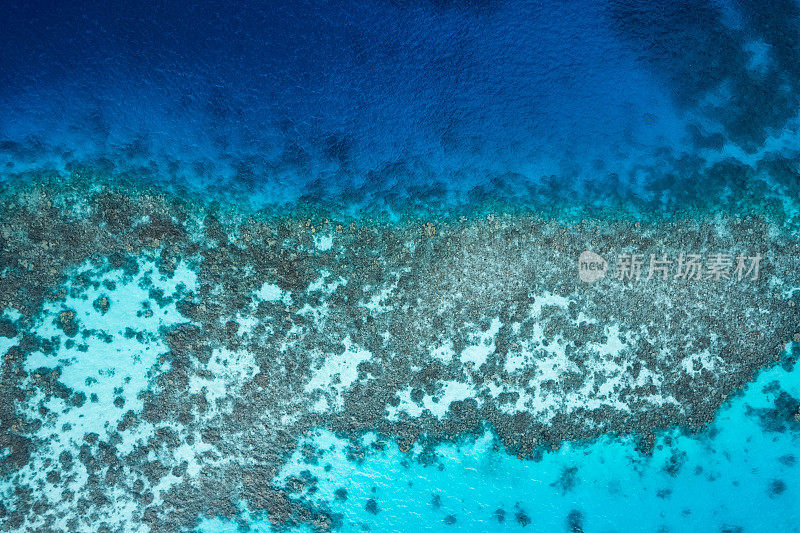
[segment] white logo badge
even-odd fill
[[[599,255],[588,250],[581,253],[578,260],[578,273],[580,278],[583,282],[590,283],[604,277],[607,271],[608,267],[606,260]]]

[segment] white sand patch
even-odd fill
[[[540,346],[538,354],[544,355],[544,357],[539,357],[534,364],[536,368],[536,379],[543,381],[550,380],[557,380],[562,372],[576,369],[575,364],[569,360],[566,354],[566,343],[561,337],[557,337],[554,341],[545,346]]]
[[[196,529],[196,533],[237,533],[241,531],[239,522],[217,517],[211,518],[205,517],[201,517],[198,525]]]
[[[306,292],[315,292],[324,290],[326,284],[325,282],[326,278],[330,276],[330,272],[326,270],[323,270],[318,278],[309,284]]]
[[[12,321],[18,320],[22,318],[22,314],[18,310],[11,308],[5,308],[0,316],[0,317],[8,319]]]
[[[239,326],[237,333],[241,336],[251,334],[256,326],[260,324],[261,322],[256,316],[252,315],[242,315],[241,313],[237,313],[234,320],[236,321]],[[227,321],[223,318],[221,318],[220,322],[224,323]]]
[[[2,373],[5,362],[5,355],[9,349],[13,346],[17,345],[20,337],[16,336],[11,338],[0,337],[0,373]]]
[[[322,269],[318,278],[309,284],[307,292],[323,292],[327,294],[331,294],[337,290],[341,286],[346,285],[347,280],[341,276],[332,281],[327,281],[331,274],[328,270]]]
[[[310,317],[315,323],[320,324],[328,318],[330,310],[330,307],[327,301],[318,306],[312,306],[307,303],[296,312],[296,313],[305,317]]]
[[[346,285],[347,280],[341,276],[334,280],[327,282],[330,272],[326,270],[322,270],[320,277],[313,281],[308,287],[307,292],[312,293],[320,292],[328,296],[336,292],[339,287]],[[312,318],[316,323],[321,324],[329,317],[330,307],[327,301],[323,301],[319,306],[312,306],[307,303],[296,313],[304,316]]]
[[[39,493],[67,516],[74,503],[61,497],[64,488],[79,494],[88,478],[84,465],[76,458],[85,433],[97,433],[101,440],[116,429],[128,409],[141,410],[142,402],[138,395],[149,386],[158,357],[168,350],[159,340],[159,329],[187,321],[177,311],[174,301],[165,304],[163,308],[153,301],[147,306],[150,288],[161,289],[165,298],[180,298],[185,291],[196,289],[196,277],[186,264],[179,263],[172,278],[159,273],[153,261],[139,259],[139,273],[129,277],[119,269],[95,276],[93,266],[87,261],[71,273],[83,272],[100,285],[75,286],[71,283],[63,286],[68,297],[63,301],[48,302],[39,316],[35,318],[35,333],[46,338],[56,338],[61,342],[54,354],[35,352],[29,355],[23,366],[32,374],[27,381],[35,379],[39,368],[49,369],[61,367],[59,381],[72,389],[73,394],[84,393],[86,400],[80,408],[53,396],[43,405],[50,410],[35,436],[39,442],[29,464],[0,484],[0,497],[6,499],[15,486],[28,483],[42,488]],[[104,508],[98,520],[120,527],[128,521],[138,506],[128,495],[115,490],[106,494],[114,503]],[[117,433],[122,440],[115,445],[120,453],[128,453],[140,442],[153,435],[153,425],[144,422],[134,430]],[[45,475],[56,466],[45,467],[45,460],[59,457],[62,452],[70,452],[74,460],[71,472],[62,474],[63,483],[53,485],[46,482]],[[53,323],[65,309],[73,309],[81,331],[90,331],[90,336],[77,335],[71,339]],[[27,409],[35,411],[45,398],[40,391],[24,404]],[[93,303],[105,295],[111,304],[105,314],[95,308]],[[25,524],[30,529],[44,526],[38,516]],[[69,530],[64,520],[57,520],[55,525],[58,530]],[[126,523],[126,530],[136,531],[134,523]],[[115,400],[125,402],[122,407],[115,405]],[[129,325],[136,325],[135,330],[128,330]]]
[[[503,383],[499,384],[495,383],[490,383],[486,385],[487,392],[496,400],[501,393],[516,393],[518,396],[516,401],[512,404],[506,403],[498,404],[499,410],[506,414],[512,414],[520,412],[528,412],[534,415],[541,420],[550,420],[559,404],[560,399],[542,392],[537,384],[527,389],[519,386]]]
[[[593,348],[600,357],[601,361],[611,359],[620,354],[631,341],[631,334],[629,333],[623,338],[619,326],[615,324],[604,326],[604,334],[607,339],[605,343],[588,343],[587,347]]]
[[[536,341],[522,343],[522,350],[512,358],[508,358],[506,365],[514,371],[532,367],[536,369],[535,377],[536,381],[557,380],[562,372],[574,368],[574,363],[570,362],[566,354],[566,342],[560,336],[545,345],[542,341],[544,334],[540,325],[536,324],[534,328],[534,337]]]
[[[694,375],[699,373],[704,369],[712,372],[715,371],[717,365],[725,362],[718,356],[713,356],[708,349],[706,349],[698,353],[687,356],[681,362],[681,366],[687,374]],[[695,363],[699,364],[699,368],[695,371]]]
[[[392,273],[393,281],[374,293],[369,300],[360,305],[374,312],[385,312],[393,308],[388,303],[392,294],[397,288],[401,275],[411,269],[408,268],[404,268]],[[368,292],[373,288],[372,286],[366,285],[363,291]]]
[[[371,311],[376,312],[382,312],[391,309],[391,307],[386,305],[385,303],[389,298],[396,287],[396,284],[386,287],[375,293],[371,296],[370,300],[363,304],[363,307],[365,307]]]
[[[467,347],[461,352],[460,359],[463,363],[471,362],[478,366],[483,365],[490,354],[495,351],[495,337],[502,326],[502,322],[497,318],[493,318],[488,331],[477,333],[477,339],[473,339],[474,344]]]
[[[291,291],[284,291],[276,285],[267,281],[261,287],[254,295],[261,301],[267,301],[274,302],[281,301],[286,305],[291,305]]]
[[[186,474],[190,477],[197,477],[203,468],[212,467],[218,467],[232,462],[234,458],[230,456],[222,456],[214,446],[203,441],[200,434],[195,431],[194,435],[194,444],[189,445],[184,442],[176,448],[170,451],[167,457],[163,457],[163,452],[157,454],[152,451],[148,454],[148,460],[160,460],[165,464],[178,465],[186,461]],[[151,488],[154,498],[152,505],[161,505],[163,501],[163,494],[175,485],[183,481],[183,477],[175,476],[171,471],[157,481],[159,482]],[[169,426],[179,432],[182,428],[174,425]],[[167,424],[160,424],[161,428]]]
[[[306,392],[312,392],[320,390],[325,392],[328,399],[327,405],[339,408],[343,407],[342,395],[358,377],[358,372],[357,368],[360,363],[369,359],[373,355],[369,351],[354,345],[349,336],[342,341],[345,347],[344,353],[338,354],[327,354],[318,368],[313,371],[311,378],[304,388]]]
[[[327,280],[330,275],[329,271],[323,269],[319,277],[310,284],[307,290],[308,293],[316,293],[320,292],[328,296],[334,293],[340,287],[346,285],[347,280],[341,276],[334,280],[329,282]],[[330,306],[327,301],[323,301],[319,306],[313,306],[307,303],[297,311],[297,314],[312,318],[319,325],[328,318],[330,311]]]
[[[327,251],[331,249],[333,245],[333,236],[329,235],[314,235],[314,244],[316,249],[320,251]]]
[[[566,308],[572,300],[545,291],[542,295],[535,295],[530,315],[534,322],[530,338],[522,342],[520,350],[509,352],[506,358],[504,367],[506,371],[512,373],[531,366],[537,366],[542,379],[556,379],[558,375],[558,370],[566,367],[568,363],[566,356],[566,345],[563,339],[557,337],[545,345],[546,336],[540,320],[543,307],[552,306]],[[589,318],[584,315],[579,315],[576,324],[582,322],[590,322]],[[512,326],[512,332],[519,334],[520,324],[515,322]]]
[[[452,340],[448,340],[446,343],[438,347],[431,351],[431,356],[441,361],[446,364],[450,363],[455,353]]]
[[[178,312],[173,301],[161,310],[155,302],[151,304],[152,313],[146,313],[143,303],[149,301],[146,279],[152,280],[154,287],[164,290],[164,297],[174,296],[180,284],[187,288],[197,284],[191,271],[176,268],[176,278],[180,275],[182,279],[162,279],[153,265],[140,260],[140,273],[130,279],[117,269],[100,277],[101,286],[81,288],[79,297],[68,297],[64,302],[51,302],[45,305],[40,325],[35,329],[35,333],[45,338],[59,337],[62,345],[52,356],[37,351],[29,355],[24,366],[29,373],[41,367],[61,367],[60,381],[75,391],[86,393],[86,405],[75,410],[72,430],[63,434],[68,438],[79,437],[86,431],[100,432],[104,429],[114,427],[128,409],[138,410],[143,406],[137,394],[147,388],[149,379],[147,373],[166,348],[158,339],[159,328],[187,321]],[[73,309],[82,329],[99,331],[108,336],[75,337],[73,346],[67,347],[69,338],[54,323],[64,309]],[[108,297],[111,306],[105,314],[95,309],[93,303],[104,295]],[[104,280],[116,283],[116,289],[110,290],[101,284]],[[124,398],[125,404],[123,408],[114,407],[116,397]],[[130,324],[136,324],[136,330],[128,330]],[[71,288],[68,284],[65,288],[69,295]],[[89,271],[84,264],[80,270]]]
[[[167,294],[172,294],[177,290],[179,285],[183,284],[186,290],[192,292],[197,291],[198,285],[198,281],[196,273],[190,269],[188,264],[182,261],[177,264],[171,278],[163,274],[159,274],[154,265],[150,266],[146,261],[140,259],[138,262],[145,275],[150,275],[154,286],[163,290]]]
[[[534,301],[531,311],[531,316],[535,318],[541,316],[542,308],[548,306],[554,306],[563,308],[567,308],[571,300],[565,297],[559,296],[553,293],[547,291],[539,295],[533,295]]]
[[[418,417],[426,410],[430,411],[433,416],[442,419],[448,411],[452,402],[464,400],[475,396],[475,386],[471,384],[453,380],[438,382],[437,388],[441,387],[441,391],[434,396],[426,394],[422,397],[421,406],[411,399],[411,386],[397,393],[401,403],[396,406],[388,406],[387,411],[387,418],[391,421],[398,421],[401,413],[405,413],[412,417]]]
[[[557,411],[568,413],[580,408],[593,409],[608,407],[622,411],[630,411],[625,398],[619,397],[622,388],[652,385],[660,386],[663,378],[644,366],[640,368],[638,376],[634,378],[626,358],[622,358],[623,364],[615,361],[632,345],[633,332],[622,334],[618,325],[606,325],[603,332],[606,339],[602,342],[587,343],[586,347],[595,353],[585,363],[586,367],[583,371],[567,357],[567,343],[559,335],[545,346],[542,326],[538,323],[533,325],[533,332],[530,340],[523,342],[519,351],[508,354],[504,369],[513,375],[519,375],[520,371],[535,368],[534,378],[523,384],[505,383],[496,382],[487,384],[486,391],[495,399],[502,393],[517,393],[519,398],[513,404],[505,403],[500,405],[500,410],[508,414],[525,411],[532,413],[540,420],[548,422]],[[566,372],[574,372],[585,377],[579,388],[565,393],[560,389]],[[640,398],[653,404],[678,403],[672,398],[665,398],[657,394]],[[556,382],[556,387],[546,389],[542,386],[549,380]],[[597,375],[602,376],[602,382],[596,385],[595,380]]]

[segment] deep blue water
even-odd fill
[[[728,158],[753,163],[753,153],[796,150],[797,5],[791,0],[766,8],[755,2],[670,2],[656,6],[641,2],[511,2],[505,1],[331,2],[159,4],[49,5],[46,1],[7,4],[1,37],[0,82],[2,157],[9,172],[47,163],[102,161],[117,171],[132,168],[152,179],[188,182],[204,191],[236,189],[267,203],[307,197],[339,198],[344,189],[377,203],[423,201],[426,193],[452,193],[456,201],[470,203],[469,191],[524,201],[530,187],[587,188],[590,202],[600,194],[654,198],[664,189],[683,191],[687,174],[702,175],[708,166]]]
[[[493,201],[520,208],[626,206],[635,214],[673,211],[689,203],[721,202],[745,211],[751,198],[780,197],[785,231],[797,231],[800,199],[797,117],[800,101],[800,5],[793,0],[635,2],[458,0],[315,2],[99,3],[4,2],[0,15],[0,180],[15,180],[21,172],[54,169],[67,172],[83,164],[109,176],[190,189],[194,195],[262,207],[314,201],[349,214],[388,213],[397,217],[416,207],[431,212],[478,209]],[[297,456],[285,471],[311,469],[321,486],[308,500],[327,502],[344,517],[342,530],[439,531],[797,531],[800,526],[800,487],[797,483],[798,434],[794,424],[769,433],[747,406],[773,406],[777,393],[762,393],[770,380],[797,397],[797,374],[776,367],[724,407],[713,427],[701,435],[664,434],[653,457],[642,458],[624,437],[569,445],[537,462],[520,461],[479,440],[440,448],[442,470],[410,461],[392,444],[356,465],[335,451],[341,442],[323,431],[307,437],[331,445],[329,457],[310,467]],[[237,520],[205,518],[201,531],[236,530]],[[755,193],[746,179],[759,171],[774,188]],[[565,470],[575,467],[574,488],[557,485]],[[334,490],[345,485],[350,496],[345,502],[334,499]],[[671,457],[679,457],[680,467],[671,475],[664,470]],[[364,511],[369,498],[376,498],[379,514]],[[764,164],[778,160],[786,171],[780,174]],[[252,522],[269,531],[268,520],[255,516]]]
[[[230,179],[239,188],[270,192],[275,183],[297,195],[354,183],[363,193],[398,194],[415,187],[463,190],[498,179],[491,189],[515,188],[553,174],[564,180],[602,180],[610,172],[632,181],[631,166],[657,166],[663,150],[683,152],[687,126],[698,121],[676,97],[674,64],[650,65],[654,35],[639,35],[640,30],[655,33],[655,43],[676,24],[681,32],[697,31],[701,42],[714,30],[692,21],[661,19],[661,13],[640,13],[655,26],[629,28],[624,6],[593,3],[436,2],[305,2],[229,5],[224,3],[89,6],[28,3],[8,6],[0,44],[3,48],[0,90],[4,111],[0,120],[0,136],[25,146],[3,152],[20,169],[29,161],[108,157],[115,167],[158,165],[158,173],[196,180],[196,161],[217,180]],[[687,19],[704,11],[687,3]],[[509,186],[507,173],[520,173]]]

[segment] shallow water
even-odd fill
[[[426,466],[414,461],[414,451],[406,455],[387,442],[387,451],[369,449],[378,437],[371,434],[364,437],[365,459],[354,465],[341,450],[349,443],[326,432],[315,432],[306,439],[321,452],[311,465],[298,452],[282,473],[282,478],[309,472],[317,481],[312,498],[337,502],[335,490],[345,488],[348,500],[333,505],[343,516],[342,531],[360,531],[364,524],[383,531],[432,530],[499,531],[525,528],[524,515],[530,519],[530,529],[545,531],[569,530],[568,524],[579,523],[584,531],[664,531],[713,530],[722,525],[749,531],[793,531],[798,528],[797,489],[792,482],[798,443],[796,432],[765,432],[756,417],[746,413],[748,408],[771,408],[777,392],[764,394],[763,388],[778,381],[783,391],[798,396],[797,374],[777,368],[763,373],[720,412],[716,421],[701,435],[686,435],[670,430],[660,437],[652,456],[642,458],[629,439],[608,437],[589,443],[569,443],[556,452],[545,453],[539,462],[528,462],[494,452],[492,433],[454,445],[438,446],[434,463]],[[204,531],[224,531],[224,524],[208,522],[199,528]],[[373,515],[365,510],[365,503],[375,498],[380,513]],[[457,519],[451,524],[445,524],[450,515]]]

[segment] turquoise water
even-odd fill
[[[481,530],[594,531],[684,531],[707,523],[734,531],[794,531],[798,522],[796,472],[798,435],[797,402],[800,386],[790,343],[780,364],[762,372],[740,392],[728,399],[709,426],[696,434],[675,428],[660,432],[651,455],[642,454],[631,437],[607,436],[591,441],[564,442],[556,451],[545,447],[535,459],[519,459],[506,452],[488,425],[479,435],[425,449],[418,443],[402,452],[394,438],[370,432],[338,435],[321,428],[304,434],[275,477],[276,487],[290,487],[293,478],[307,481],[291,496],[311,505],[325,505],[341,531]],[[53,354],[33,352],[24,364],[30,374],[60,363],[60,382],[91,400],[78,411],[53,398],[46,404],[64,425],[42,445],[41,456],[57,457],[91,433],[108,434],[123,420],[124,410],[115,408],[115,398],[125,398],[125,409],[142,410],[141,392],[147,389],[159,355],[169,350],[158,338],[159,329],[184,322],[175,303],[199,287],[197,277],[186,264],[178,264],[172,274],[160,274],[153,262],[141,259],[135,273],[111,272],[97,277],[90,263],[77,268],[95,282],[85,288],[65,287],[74,297],[46,307],[34,332],[46,338],[60,334],[52,318],[63,307],[74,309],[84,328],[109,332],[110,337],[86,338],[86,346],[65,344]],[[190,383],[188,392],[205,391],[210,402],[234,394],[257,370],[250,356],[221,349],[205,367],[212,372]],[[254,531],[277,531],[269,518],[249,510],[243,500],[237,519],[201,518],[197,531],[239,531],[244,525]],[[172,460],[187,460],[189,476],[199,476],[204,465],[225,461],[206,443],[198,442],[173,449]],[[120,453],[129,453],[154,436],[155,427],[142,426],[115,444]],[[293,296],[267,283],[259,290],[265,300],[289,302]],[[365,357],[349,347],[339,369],[344,372],[349,359]],[[112,304],[106,313],[98,314],[97,303],[105,294]],[[3,338],[0,348],[7,350],[18,342],[18,338]],[[160,291],[163,302],[149,305],[153,289]],[[159,484],[166,489],[180,478],[167,476]],[[3,318],[18,321],[22,315],[6,309]],[[118,517],[137,511],[117,505]],[[126,334],[134,315],[136,336]],[[44,475],[31,469],[22,479]],[[310,529],[300,525],[289,529],[301,531]],[[789,407],[780,398],[789,394]]]
[[[315,431],[303,440],[320,451],[313,461],[305,460],[298,452],[281,472],[281,478],[310,474],[316,481],[311,500],[333,501],[332,510],[342,515],[342,531],[376,530],[381,531],[505,531],[516,530],[605,532],[628,531],[697,531],[700,523],[730,531],[798,531],[800,520],[796,503],[800,497],[795,480],[798,444],[797,430],[766,431],[750,409],[771,409],[780,390],[797,397],[800,390],[797,374],[778,367],[764,372],[742,392],[727,403],[709,429],[694,436],[674,429],[659,436],[653,456],[643,457],[629,439],[608,437],[593,442],[567,443],[557,451],[546,451],[538,462],[524,461],[492,450],[496,442],[490,431],[478,438],[436,448],[433,464],[422,464],[419,448],[403,454],[392,441],[382,441],[385,449],[378,451],[373,446],[381,437],[371,433],[355,441],[365,453],[357,463],[348,460],[346,449],[352,442],[325,431]],[[197,530],[209,532],[237,531],[238,523],[206,519]],[[270,524],[255,517],[251,530],[272,531]],[[378,514],[372,514],[364,508],[371,499],[377,501]],[[336,490],[346,490],[346,501],[337,500]],[[778,390],[763,391],[778,383]]]

